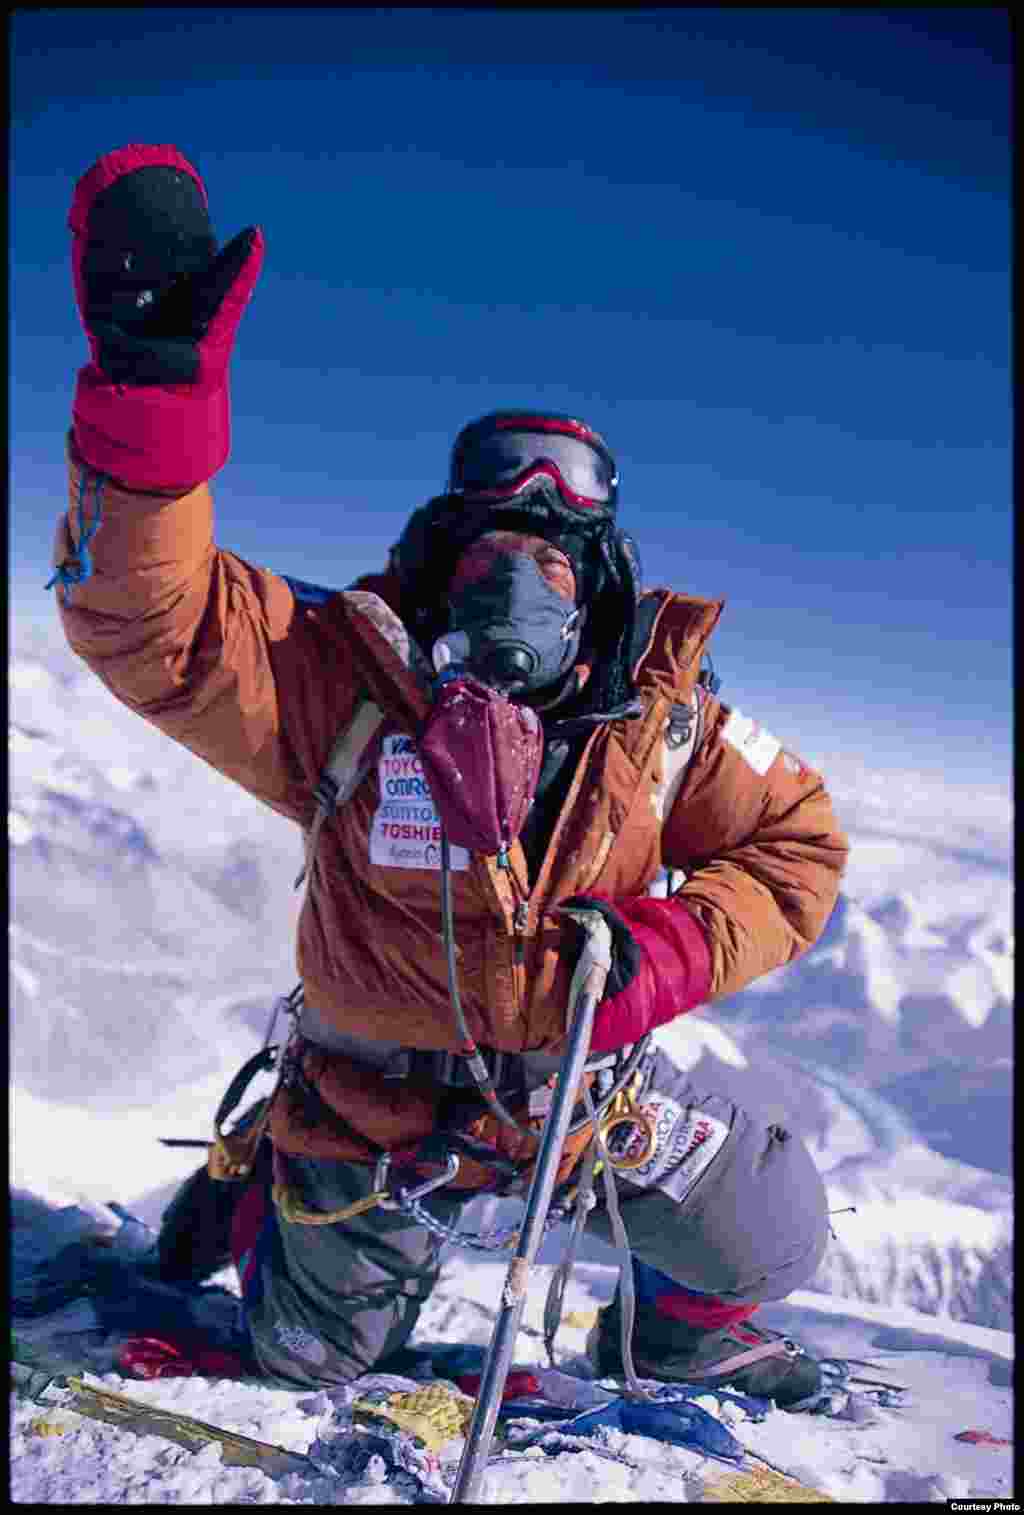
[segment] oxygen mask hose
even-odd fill
[[[461,1044],[458,1054],[465,1059],[480,1094],[497,1118],[510,1129],[522,1135],[533,1135],[530,1129],[516,1120],[502,1102],[477,1045],[469,1030],[459,995],[452,908],[450,847],[446,831],[442,824],[441,831],[441,888],[442,932],[446,958],[449,991],[457,1029]]]

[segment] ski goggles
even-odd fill
[[[457,442],[452,461],[449,491],[485,501],[510,500],[540,476],[552,478],[566,504],[588,514],[613,515],[617,500],[618,475],[613,460],[582,423],[525,416],[500,422],[482,434],[468,433]]]

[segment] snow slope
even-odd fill
[[[882,1408],[857,1391],[846,1398],[837,1416],[788,1415],[775,1409],[758,1422],[703,1395],[699,1403],[726,1421],[743,1446],[809,1486],[843,1503],[916,1502],[1013,1494],[1011,1446],[956,1441],[963,1430],[980,1430],[1002,1439],[1012,1438],[1012,1338],[1008,1333],[927,1317],[905,1308],[850,1304],[801,1290],[780,1305],[762,1307],[764,1323],[793,1334],[819,1357],[856,1357],[874,1364],[862,1373],[909,1389],[903,1408]],[[96,1366],[89,1380],[139,1400],[316,1457],[320,1469],[271,1476],[257,1469],[224,1466],[217,1442],[193,1454],[156,1435],[139,1436],[65,1410],[12,1399],[11,1496],[14,1503],[203,1503],[400,1504],[414,1502],[408,1490],[379,1480],[372,1463],[358,1477],[344,1471],[352,1424],[344,1411],[355,1391],[291,1392],[249,1382],[167,1379],[143,1382],[118,1376],[91,1331],[88,1300],[62,1311],[66,1347],[76,1330]],[[690,1502],[733,1474],[694,1450],[609,1430],[593,1443],[594,1450],[503,1454],[487,1470],[482,1497],[485,1503],[624,1502]],[[414,1341],[488,1344],[506,1263],[451,1256],[414,1332]],[[584,1338],[595,1311],[614,1291],[616,1272],[611,1266],[589,1263],[576,1268],[567,1293],[557,1360],[565,1372],[585,1374]],[[18,1195],[15,1236],[30,1233],[39,1256],[95,1229],[103,1213],[70,1208],[51,1210],[31,1195]],[[543,1306],[551,1265],[535,1268],[514,1356],[515,1367],[544,1366]],[[441,1469],[450,1487],[464,1442],[456,1438],[442,1450]],[[55,1327],[51,1321],[15,1322],[20,1334],[40,1342]]]

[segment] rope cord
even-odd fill
[[[45,586],[48,591],[56,585],[64,590],[64,606],[70,606],[73,586],[86,581],[93,575],[94,567],[89,547],[102,521],[102,487],[106,477],[100,473],[94,476],[94,491],[95,509],[94,514],[86,529],[82,529],[85,525],[85,494],[88,472],[84,468],[80,476],[78,505],[80,536],[76,554],[60,565]]]
[[[632,1338],[636,1308],[636,1301],[631,1252],[624,1222],[621,1215],[612,1164],[588,1089],[584,1089],[583,1094],[588,1113],[594,1124],[594,1142],[602,1163],[601,1174],[604,1188],[607,1211],[615,1242],[621,1253],[619,1289],[620,1293],[620,1342],[624,1376],[629,1396],[644,1401],[650,1401],[653,1396],[642,1387],[637,1376],[632,1355]]]
[[[594,1187],[595,1167],[597,1156],[596,1143],[590,1142],[583,1159],[570,1232],[563,1255],[551,1279],[545,1304],[543,1321],[545,1346],[550,1367],[556,1368],[554,1348],[562,1318],[565,1291],[588,1216],[597,1203]]]
[[[442,934],[446,956],[449,990],[458,1033],[463,1042],[464,1056],[480,1093],[494,1113],[505,1125],[521,1134],[532,1135],[530,1129],[518,1122],[501,1102],[466,1021],[458,988],[451,891],[450,847],[443,827],[441,833],[441,890]],[[603,1098],[597,1113],[599,1116],[626,1084],[639,1063],[650,1042],[650,1032],[636,1044],[607,1095]],[[578,1133],[592,1117],[586,1114],[568,1128],[567,1137]]]

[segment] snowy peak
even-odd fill
[[[11,840],[19,847],[34,846],[49,858],[57,845],[70,854],[94,861],[101,855],[105,869],[127,866],[136,867],[157,861],[158,854],[143,827],[125,811],[83,797],[83,792],[45,787],[21,810],[12,809],[11,816],[17,821]]]
[[[119,705],[89,671],[55,654],[20,658],[11,668],[10,774],[12,1067],[20,1088],[54,1100],[101,1107],[113,1097],[142,1105],[225,1060],[239,1062],[251,1052],[251,1020],[265,1024],[268,1006],[294,982],[292,885],[298,850],[297,832]]]
[[[985,1067],[1011,1055],[1014,970],[1011,880],[1000,880],[987,879],[982,890],[937,902],[910,890],[880,891],[859,899],[843,891],[822,939],[802,958],[788,968],[771,973],[715,1007],[727,1020],[738,1014],[743,1022],[784,1027],[787,1036],[809,1033],[828,1061],[842,1068],[851,1056],[872,1065],[888,1059],[890,1073],[901,1072],[922,1058],[956,1057]]]
[[[865,913],[872,920],[877,923],[892,940],[907,949],[942,946],[943,938],[930,929],[921,903],[905,889],[886,896]]]

